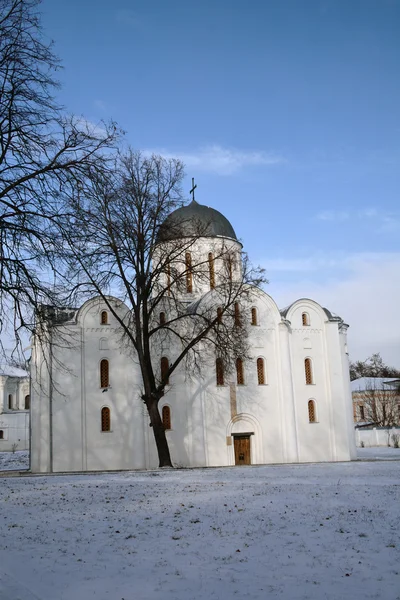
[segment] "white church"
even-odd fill
[[[240,318],[248,324],[251,360],[236,360],[236,371],[227,375],[212,353],[201,374],[189,377],[183,368],[174,372],[159,405],[173,464],[180,467],[196,467],[339,461],[351,461],[356,455],[346,336],[348,327],[342,319],[311,299],[299,299],[281,311],[267,292],[256,290],[253,303]],[[130,355],[121,348],[119,323],[99,297],[91,299],[79,308],[66,311],[58,325],[62,339],[70,337],[75,343],[41,345],[34,339],[31,364],[31,471],[36,472],[67,472],[148,469],[158,467],[158,457],[148,414],[141,398],[142,388],[140,371]],[[190,204],[175,211],[167,218],[163,230],[167,232],[169,223],[184,223],[189,236],[191,220],[204,223],[204,236],[194,242],[193,251],[207,259],[222,243],[241,256],[242,247],[231,224],[222,214],[193,200]],[[212,302],[218,285],[218,267],[208,281],[191,281],[183,300],[189,303]],[[171,360],[174,349],[166,347],[156,359],[162,369],[163,361]],[[115,298],[115,310],[125,313],[128,308]],[[169,244],[167,236],[158,240],[160,244]]]

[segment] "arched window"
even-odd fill
[[[244,385],[244,372],[243,361],[241,358],[237,358],[236,363],[237,385]]]
[[[216,380],[217,386],[223,386],[224,384],[224,371],[223,362],[221,358],[217,358],[216,361]]]
[[[308,313],[304,312],[303,314],[302,312],[302,325],[305,326],[309,326],[310,324],[309,316]]]
[[[265,383],[265,370],[264,359],[262,358],[258,358],[257,361],[257,369],[258,385],[264,385]]]
[[[24,403],[25,410],[29,410],[30,408],[30,396],[29,394],[25,396]]]
[[[251,310],[251,325],[255,326],[258,325],[257,312],[257,310],[254,306]]]
[[[217,321],[218,323],[222,323],[223,311],[222,307],[218,307],[217,310]]]
[[[101,314],[101,321],[100,319],[101,325],[107,325],[108,323],[108,315],[107,311],[102,311]]]
[[[186,252],[185,256],[186,270],[186,290],[188,293],[192,293],[193,289],[192,267],[192,263],[191,254],[190,252]]]
[[[165,312],[160,312],[160,316],[159,319],[160,325],[164,325],[166,322],[166,317]]]
[[[311,423],[315,423],[316,421],[316,416],[315,403],[313,400],[309,400],[308,403],[308,410],[309,422]]]
[[[214,289],[215,287],[215,275],[214,258],[212,252],[208,254],[209,273],[210,285],[210,289]]]
[[[310,358],[306,358],[304,363],[305,367],[305,374],[306,384],[309,385],[313,384],[312,362]]]
[[[11,410],[13,409],[13,396],[14,395],[10,394],[8,396],[8,409]]]
[[[241,325],[240,312],[240,308],[238,303],[235,303],[234,306],[234,320],[235,326],[239,326],[238,327]]]
[[[4,439],[4,431],[2,430],[0,430],[0,439]]]
[[[170,407],[166,405],[162,407],[162,419],[163,425],[165,430],[170,430],[171,428],[171,414]]]
[[[171,294],[171,269],[169,261],[166,265],[166,270],[167,288],[167,295],[170,296]]]
[[[100,387],[103,388],[108,388],[109,386],[109,364],[108,360],[104,359],[100,361]]]
[[[225,267],[227,275],[229,281],[232,281],[233,277],[233,272],[235,268],[235,259],[234,255],[230,253],[225,258]]]
[[[107,407],[103,407],[101,411],[101,431],[104,432],[110,432],[111,430],[111,424],[110,409]]]
[[[167,377],[168,372],[169,368],[169,361],[167,357],[162,357],[160,362],[161,372],[161,378],[163,382],[165,379],[165,384],[169,384],[169,377]]]

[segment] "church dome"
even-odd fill
[[[160,227],[157,238],[157,242],[159,242],[187,237],[194,237],[198,236],[205,237],[228,237],[237,240],[235,232],[229,221],[218,211],[212,208],[198,203],[193,199],[190,204],[175,210],[167,217]]]

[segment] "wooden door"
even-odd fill
[[[250,436],[246,436],[235,436],[234,439],[235,461],[235,465],[251,465],[250,446]]]

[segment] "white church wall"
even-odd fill
[[[34,472],[51,472],[51,437],[52,428],[50,414],[50,350],[48,345],[42,344],[36,338],[32,347],[31,366],[31,470]]]
[[[179,242],[179,246],[184,248],[182,257],[175,259],[171,259],[170,269],[176,269],[177,274],[186,272],[186,264],[185,257],[186,253],[190,253],[192,263],[194,272],[192,279],[192,292],[186,292],[185,287],[185,281],[181,282],[180,296],[184,300],[191,301],[207,293],[210,289],[209,254],[212,254],[214,263],[215,285],[216,286],[227,281],[227,275],[226,256],[230,254],[234,258],[233,262],[232,275],[232,280],[240,280],[241,274],[241,259],[242,245],[238,242],[229,238],[207,238],[201,237],[192,242],[188,239],[186,244],[185,238]],[[167,242],[155,248],[153,262],[156,266],[160,261],[164,264],[166,255],[175,256],[177,251],[175,242]],[[168,276],[166,273],[160,285],[167,286]]]
[[[331,409],[331,398],[327,368],[327,361],[324,328],[326,316],[321,307],[312,301],[306,300],[300,300],[293,304],[288,312],[287,317],[291,325],[290,341],[293,384],[294,391],[299,458],[299,462],[308,462],[336,460],[333,436],[333,425]],[[310,359],[312,367],[312,384],[306,384],[305,359]],[[310,400],[314,402],[316,413],[316,421],[310,423],[309,419],[308,404]],[[302,318],[303,313],[307,313],[309,320],[309,325],[303,325]]]

